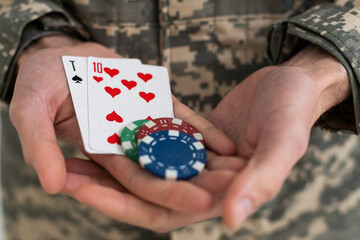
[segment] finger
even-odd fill
[[[207,161],[206,165],[208,169],[213,170],[230,170],[238,172],[242,170],[246,165],[248,162],[248,160],[241,158],[237,156],[224,156],[218,155],[210,151],[207,151]]]
[[[95,162],[91,160],[85,160],[77,158],[67,158],[66,160],[65,158],[66,167],[67,171],[73,173],[85,175],[87,175],[91,177],[98,177],[100,176],[105,177],[107,176],[108,178],[112,176],[102,167]]]
[[[222,170],[210,171],[205,169],[202,173],[189,181],[200,187],[206,190],[215,194],[216,193],[221,193],[225,192],[236,175],[236,172],[228,170]]]
[[[224,220],[227,226],[232,229],[238,228],[245,219],[257,208],[277,195],[290,170],[305,152],[309,136],[306,129],[300,130],[301,126],[296,130],[291,131],[291,128],[286,128],[286,132],[269,133],[262,136],[257,149],[254,155],[250,160],[246,168],[238,174],[234,181],[229,188],[225,196],[223,212]]]
[[[88,184],[99,184],[99,180],[93,177],[70,172],[67,175],[66,181],[64,187],[61,191],[61,192],[69,195],[73,194],[74,191],[81,186]]]
[[[121,192],[127,193],[128,191],[118,182],[115,179],[111,178],[104,178],[91,177],[91,176],[74,173],[68,173],[67,176],[65,185],[61,192],[69,195],[73,195],[76,190],[81,187],[85,185],[91,184],[103,186],[108,187]]]
[[[190,108],[179,102],[173,95],[173,104],[174,108],[175,116],[176,117],[185,121],[191,124],[200,131],[204,138],[205,143],[208,148],[222,155],[231,155],[235,154],[236,149],[234,144],[226,135],[207,120],[194,112]]]
[[[63,154],[58,146],[54,130],[53,122],[50,118],[47,110],[39,99],[28,100],[24,98],[17,98],[14,94],[14,99],[10,107],[10,116],[13,124],[17,130],[21,143],[24,157],[27,164],[33,166],[39,177],[41,184],[46,192],[53,194],[59,192],[64,187],[66,176],[66,171]]]
[[[87,185],[79,188],[75,191],[74,195],[77,200],[95,209],[116,220],[160,232],[166,232],[179,227],[214,217],[219,216],[221,209],[220,201],[211,209],[206,212],[198,214],[190,213],[184,213],[172,211],[168,209],[151,204],[131,194],[125,194],[112,189],[96,185]]]
[[[187,181],[168,181],[154,176],[127,158],[113,155],[108,156],[100,155],[95,155],[91,157],[99,164],[100,164],[113,176],[127,189],[134,194],[150,202],[179,211],[192,212],[198,212],[205,211],[212,207],[214,200],[213,194]]]
[[[103,168],[91,160],[86,160],[75,158],[70,158],[65,160],[67,172],[67,176],[65,185],[61,192],[71,195],[77,188],[83,185],[88,184],[98,184],[103,186],[107,186],[118,190],[124,192],[128,191],[118,182]]]

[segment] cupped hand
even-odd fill
[[[171,230],[197,222],[216,217],[221,215],[221,196],[216,194],[210,207],[205,211],[201,211],[187,212],[174,210],[157,204],[152,203],[132,193],[121,184],[119,183],[117,178],[113,177],[107,170],[93,161],[77,159],[67,159],[66,162],[68,172],[67,176],[66,191],[72,196],[80,202],[93,208],[115,220],[138,226],[158,232],[167,232]],[[150,181],[145,183],[141,180],[143,189],[150,188],[155,188],[151,185],[154,184],[162,189],[161,191],[154,191],[153,195],[160,194],[159,198],[167,198],[164,194],[172,191],[169,183],[164,180],[158,182],[154,181],[153,176],[146,176]],[[190,189],[188,192],[182,192],[177,196],[186,201],[185,198],[191,199],[194,203],[198,201],[202,202],[204,198],[198,199],[199,195]],[[218,175],[219,178],[227,178],[227,182],[215,183],[220,188],[230,183],[236,173],[228,171],[229,175]],[[136,164],[129,161],[132,164],[128,164],[134,169]],[[117,174],[121,174],[127,169],[123,170]],[[138,169],[139,173],[144,170]],[[192,181],[196,182],[197,178]],[[172,201],[169,196],[168,200]],[[181,188],[185,188],[179,185]]]
[[[71,158],[65,160],[57,143],[57,138],[83,149],[81,137],[61,60],[62,55],[109,57],[121,57],[107,48],[95,43],[83,43],[77,41],[69,46],[57,46],[32,52],[21,60],[12,101],[10,107],[10,117],[19,134],[25,160],[30,165],[34,167],[45,190],[50,193],[65,192],[73,196],[81,202],[85,203],[114,218],[125,222],[155,230],[168,230],[211,217],[219,215],[219,195],[223,192],[234,177],[234,172],[224,169],[209,169],[189,181],[170,182],[155,177],[144,170],[124,156],[109,155],[85,154],[96,162]],[[175,116],[189,122],[199,129],[204,136],[207,147],[213,151],[211,156],[222,155],[234,155],[235,148],[231,140],[223,133],[206,120],[196,114],[173,98]]]
[[[21,58],[13,96],[10,105],[10,118],[17,130],[21,143],[25,160],[29,165],[33,166],[37,173],[44,189],[50,193],[54,193],[58,192],[63,188],[66,178],[66,171],[64,158],[57,143],[57,137],[77,146],[81,146],[81,137],[67,83],[66,78],[61,59],[62,55],[87,56],[92,55],[106,57],[119,57],[108,49],[96,43],[83,43],[74,39],[60,38],[60,42],[68,40],[66,47],[52,47],[30,52],[25,52],[26,56]]]
[[[167,181],[154,176],[126,157],[113,155],[102,155],[92,154],[88,155],[93,161],[73,159],[67,161],[68,175],[64,191],[73,196],[79,201],[96,209],[114,219],[157,231],[164,232],[199,221],[220,216],[222,195],[235,175],[234,169],[224,169],[220,167],[207,168],[197,176],[187,181]],[[207,121],[173,98],[175,116],[192,124],[203,134],[206,144],[218,149],[221,155],[234,155],[234,147],[227,137]],[[216,161],[217,154],[213,151],[208,151],[208,162]],[[245,163],[240,161],[237,165],[237,169],[241,168]]]
[[[221,162],[223,170],[240,160],[247,161],[247,165],[239,172],[227,190],[223,205],[223,218],[228,227],[235,230],[254,211],[263,204],[276,196],[291,169],[306,151],[311,127],[321,114],[328,109],[344,100],[349,94],[349,85],[346,72],[342,65],[335,59],[319,48],[311,46],[301,52],[288,62],[280,66],[266,67],[256,72],[234,88],[220,103],[208,118],[215,126],[222,130],[235,142],[237,151],[236,155],[232,157],[221,156],[216,158],[211,165],[219,169]]]

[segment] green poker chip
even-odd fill
[[[137,137],[139,129],[147,122],[150,120],[145,119],[143,120],[138,120],[133,122],[126,125],[121,135],[121,147],[125,154],[132,160],[137,163],[139,163],[138,156],[138,150]]]

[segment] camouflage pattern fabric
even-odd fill
[[[322,47],[337,58],[345,67],[349,74],[353,98],[346,101],[322,116],[318,123],[321,127],[340,131],[346,129],[355,132],[359,132],[360,126],[359,122],[360,116],[359,104],[360,100],[359,84],[360,74],[359,68],[360,48],[359,42],[360,34],[357,30],[359,23],[358,8],[360,3],[357,1],[337,1],[336,5],[333,4],[321,7],[315,7],[298,16],[289,19],[279,24],[274,24],[269,36],[270,42],[268,54],[274,63],[279,63],[292,56],[297,50],[299,39],[304,39]],[[277,41],[282,38],[284,41]],[[353,110],[355,105],[355,112]]]
[[[268,64],[265,54],[275,63],[282,62],[297,52],[306,40],[319,45],[330,52],[342,62],[348,70],[354,97],[330,112],[319,121],[319,125],[336,130],[346,129],[356,133],[359,126],[359,105],[357,57],[359,53],[358,34],[360,1],[302,0],[160,0],[156,1],[144,0],[52,0],[3,0],[0,4],[0,77],[3,100],[11,91],[11,77],[18,54],[33,40],[46,34],[65,33],[96,41],[127,57],[140,58],[144,63],[164,65],[169,69],[173,93],[189,106],[202,115],[209,113],[229,90],[254,71]],[[340,135],[313,129],[308,151],[302,160],[296,165],[278,196],[259,210],[246,222],[241,230],[235,233],[227,232],[218,218],[174,231],[169,235],[160,235],[111,220],[65,196],[47,196],[39,187],[34,172],[27,167],[20,158],[18,142],[10,128],[4,127],[8,131],[3,142],[10,144],[3,158],[4,180],[3,186],[7,233],[8,239],[165,239],[169,238],[177,240],[184,239],[294,240],[323,239],[330,240],[341,239],[354,240],[359,239],[360,231],[357,224],[360,219],[360,170],[358,160],[360,153],[357,146],[360,142],[357,136]],[[78,154],[66,145],[64,152],[69,155]]]
[[[15,1],[11,1],[5,0],[0,2],[0,27],[1,32],[0,37],[0,98],[9,102],[13,91],[14,83],[13,73],[15,70],[17,60],[22,51],[27,46],[33,41],[42,36],[57,34],[69,34],[84,38],[88,37],[87,32],[85,32],[81,25],[71,19],[67,13],[62,10],[58,5],[50,1]]]

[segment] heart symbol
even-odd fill
[[[112,88],[107,86],[106,88],[105,86],[105,91],[110,94],[113,98],[121,93],[121,90],[118,88]]]
[[[124,79],[120,81],[122,82],[121,83],[130,90],[138,84],[134,81],[129,81]]]
[[[148,93],[143,92],[139,92],[140,97],[142,97],[145,101],[149,102],[153,99],[155,98],[155,94],[150,92]]]
[[[143,80],[145,82],[149,81],[148,80],[152,79],[153,76],[151,74],[147,73],[145,74],[140,72],[136,74],[138,75],[137,76]]]
[[[115,121],[119,123],[123,122],[123,121],[122,117],[118,115],[114,110],[113,112],[107,115],[106,118],[108,121]]]
[[[119,74],[119,70],[115,69],[112,69],[105,67],[104,70],[107,74],[109,74],[111,78],[112,78],[118,74]]]
[[[104,79],[101,77],[93,76],[93,79],[98,82],[98,83],[102,81]]]
[[[113,144],[118,143],[116,144],[121,145],[121,139],[115,132],[112,136],[108,137],[107,141],[111,144]]]

